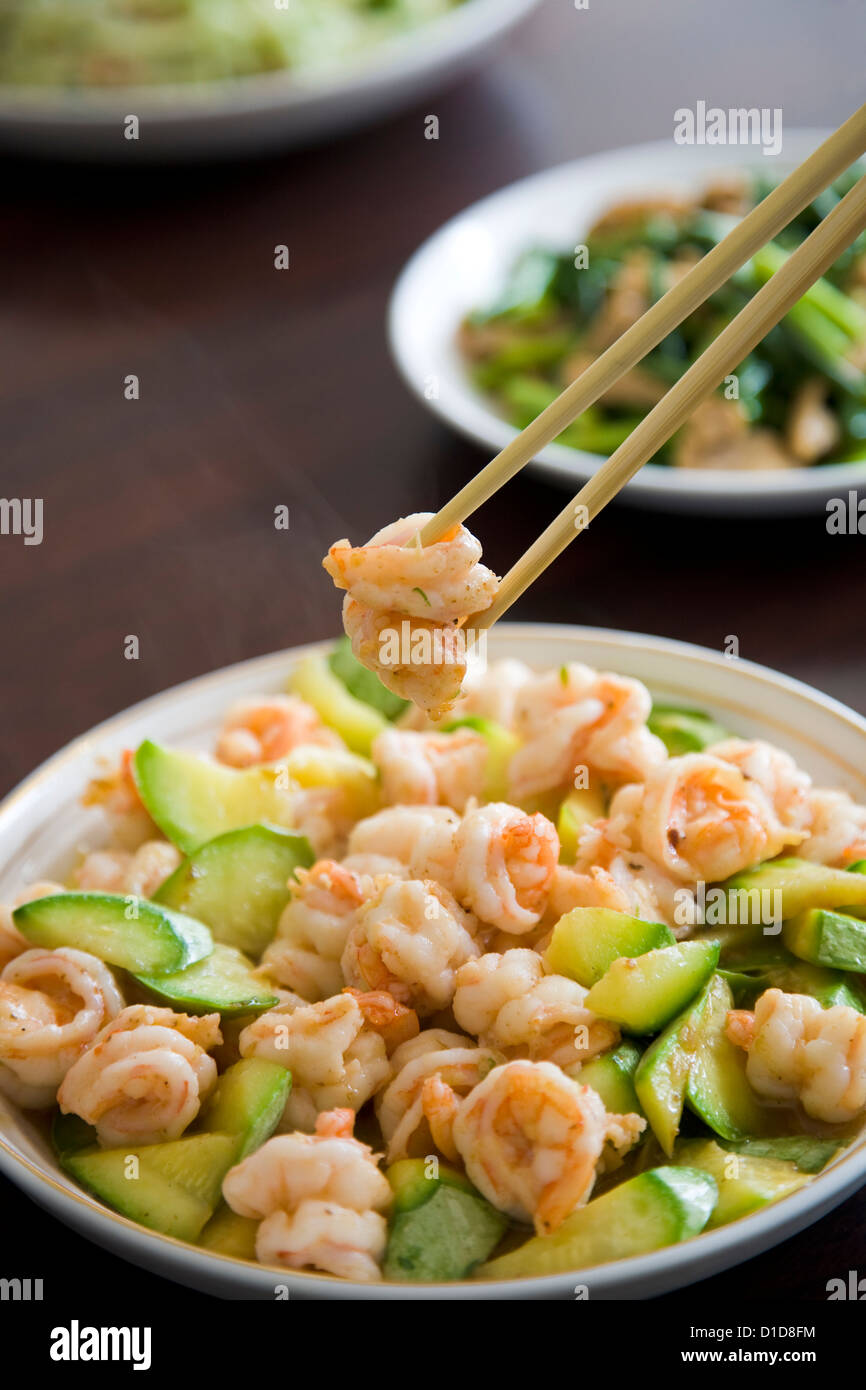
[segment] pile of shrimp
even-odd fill
[[[215,1088],[219,1069],[240,1058],[265,1058],[288,1069],[293,1081],[276,1134],[229,1172],[222,1191],[233,1211],[256,1221],[259,1260],[368,1282],[380,1278],[392,1192],[381,1165],[431,1154],[463,1168],[481,1195],[512,1220],[547,1235],[592,1196],[597,1178],[638,1143],[646,1122],[636,1114],[611,1114],[580,1075],[586,1063],[618,1046],[618,1027],[592,1014],[583,986],[550,970],[542,953],[560,916],[576,907],[613,908],[690,934],[696,919],[680,912],[699,889],[784,852],[842,868],[866,856],[866,809],[841,792],[817,788],[786,753],[764,742],[728,739],[702,752],[673,757],[647,726],[651,697],[641,682],[574,663],[540,675],[511,659],[461,682],[427,684],[382,670],[386,683],[423,701],[374,740],[371,757],[380,775],[381,808],[353,824],[336,823],[325,799],[317,804],[310,840],[329,849],[294,877],[276,932],[255,968],[280,1002],[224,1036],[219,1014],[194,1017],[136,1002],[105,963],[81,950],[33,950],[16,930],[9,910],[0,910],[0,1090],[23,1107],[58,1106],[92,1124],[102,1146],[157,1143],[183,1136]],[[765,1103],[799,1105],[824,1123],[848,1122],[866,1109],[866,1020],[845,1006],[824,1010],[813,1000],[770,989],[751,1011],[731,1011],[727,1035],[747,1053],[747,1081]],[[338,542],[325,566],[345,591],[347,624],[363,660],[385,620],[450,627],[494,598],[496,578],[479,563],[480,547],[461,527],[433,547],[408,544],[427,518],[417,515],[388,528],[359,550]],[[110,847],[86,855],[72,876],[72,887],[150,896],[181,861],[139,802],[127,758],[87,792],[116,830]],[[271,762],[302,746],[343,745],[339,736],[298,696],[266,696],[231,708],[213,753],[236,769]],[[591,787],[604,809],[583,826],[570,863],[563,863],[556,808],[575,787]],[[484,721],[493,721],[511,739],[494,800]],[[38,883],[21,892],[18,902],[63,891],[59,884]],[[446,705],[459,724],[451,731],[436,721]],[[353,1135],[358,1115],[367,1144]]]

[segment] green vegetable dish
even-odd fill
[[[466,2],[462,0],[125,0],[123,0],[0,0],[0,85],[100,88],[146,85],[204,83],[277,71],[329,71],[395,35],[411,31]]]
[[[763,178],[745,176],[709,187],[695,198],[624,202],[610,208],[571,250],[530,247],[514,266],[496,302],[473,311],[460,327],[460,350],[473,379],[501,414],[521,430],[659,299],[770,190]],[[864,232],[712,396],[702,403],[652,462],[686,469],[771,470],[866,460],[866,236]],[[761,251],[567,429],[557,442],[594,455],[610,455],[854,183],[862,170],[855,167],[819,196],[776,240]]]
[[[144,742],[101,771],[84,792],[105,823],[106,847],[85,852],[67,883],[30,883],[0,916],[0,1092],[44,1120],[62,1169],[102,1202],[141,1225],[224,1256],[370,1284],[508,1279],[579,1271],[668,1247],[766,1208],[806,1186],[860,1131],[866,1107],[866,809],[841,791],[818,788],[782,749],[734,736],[703,710],[653,703],[641,682],[574,663],[541,674],[513,659],[473,673],[438,725],[383,687],[342,639],[330,653],[314,650],[295,662],[285,691],[246,699],[227,711],[210,756]]]

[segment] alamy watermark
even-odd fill
[[[783,140],[782,108],[729,108],[709,107],[705,101],[699,100],[694,108],[679,108],[674,113],[674,142],[680,145],[760,145],[765,156],[776,156],[781,153]]]
[[[0,498],[0,536],[23,536],[25,545],[41,545],[43,538],[43,499],[19,498]]]
[[[707,887],[706,882],[699,880],[694,891],[684,888],[674,892],[674,919],[677,926],[762,926],[764,935],[779,935],[782,927],[782,894],[780,889],[745,888],[728,891],[720,887]]]
[[[379,635],[379,663],[385,668],[422,667],[457,665],[464,666],[471,658],[473,667],[486,667],[487,655],[487,630],[448,626],[416,626],[408,619],[403,619],[398,627],[383,628]]]

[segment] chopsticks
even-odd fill
[[[586,526],[683,423],[695,408],[750,352],[866,227],[866,178],[865,174],[683,375],[504,577],[492,607],[467,619],[466,627],[477,631],[491,626]]]
[[[866,104],[857,111],[805,161],[761,201],[735,228],[552,402],[426,524],[421,533],[421,544],[431,544],[477,509],[635,365],[808,205],[817,195],[866,151]],[[599,480],[630,443],[629,439],[594,477]],[[670,392],[643,423],[654,416],[670,397]],[[835,255],[811,277],[818,279]],[[690,410],[701,396],[693,394]],[[768,320],[764,333],[778,320]],[[849,243],[842,241],[836,255]],[[756,304],[766,285],[751,303]],[[637,471],[645,457],[631,469]],[[803,290],[813,281],[803,281]],[[629,472],[616,487],[628,480]],[[783,273],[779,270],[770,285]],[[538,546],[552,528],[539,539]],[[515,575],[516,565],[507,578]]]

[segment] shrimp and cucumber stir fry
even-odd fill
[[[743,177],[712,185],[694,198],[663,197],[622,202],[608,209],[576,246],[566,251],[533,246],[516,262],[496,302],[469,314],[460,329],[460,349],[476,383],[506,418],[521,430],[693,267],[770,189],[764,179]],[[716,393],[700,405],[653,462],[689,469],[775,470],[866,459],[866,234],[861,235]],[[558,442],[592,454],[610,455],[804,239],[863,172],[855,168],[820,195],[775,241],[761,251],[563,433]]]
[[[783,749],[732,735],[703,713],[656,704],[640,681],[573,662],[546,672],[509,659],[470,673],[438,724],[383,686],[341,640],[330,653],[314,650],[296,663],[284,688],[229,708],[209,756],[145,742],[99,772],[84,793],[108,845],[85,853],[66,882],[27,883],[0,917],[0,1088],[9,1102],[44,1117],[64,1170],[123,1216],[225,1255],[362,1282],[509,1278],[576,1270],[660,1248],[746,1215],[799,1189],[856,1135],[866,1109],[866,809],[841,791],[817,787]],[[338,546],[331,563],[364,612],[409,611],[420,586],[439,620],[480,604],[493,585],[466,534],[451,555],[408,552],[407,591],[394,590],[395,574]]]

